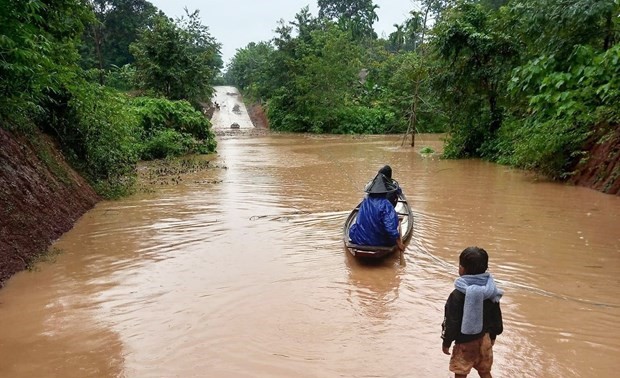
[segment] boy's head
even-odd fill
[[[459,263],[460,267],[459,272],[460,275],[474,275],[483,273],[487,270],[488,266],[488,256],[487,252],[483,249],[478,247],[468,247],[462,251],[459,257]]]

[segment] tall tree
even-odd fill
[[[437,51],[440,65],[436,83],[447,106],[451,108],[449,113],[454,114],[452,135],[454,143],[448,145],[447,151],[454,156],[480,156],[479,148],[485,141],[493,137],[501,125],[504,111],[502,102],[509,74],[518,50],[511,36],[505,33],[492,12],[481,5],[463,1],[444,13],[440,22],[435,28],[434,45]]]
[[[404,26],[399,24],[395,24],[393,25],[396,30],[389,35],[388,38],[390,45],[391,50],[397,52],[401,50],[406,41],[404,30]]]
[[[266,99],[274,88],[276,84],[273,79],[273,76],[269,74],[271,71],[270,67],[272,56],[274,52],[273,46],[265,42],[256,43],[252,42],[245,47],[237,50],[226,71],[226,75],[229,82],[237,86],[250,96],[259,100]]]
[[[425,24],[429,9],[427,7],[425,12],[413,11],[409,12],[410,17],[405,20],[403,24],[393,24],[396,30],[389,35],[388,39],[390,43],[390,48],[394,51],[398,51],[402,50],[409,51],[415,51],[423,42],[425,28]]]
[[[41,103],[53,93],[61,91],[66,83],[74,80],[79,73],[76,64],[79,58],[77,47],[84,25],[89,21],[90,14],[87,8],[77,1],[71,0],[61,0],[50,2],[34,0],[15,0],[11,1],[0,1],[0,120],[3,125],[8,124],[7,119],[18,123],[28,123],[36,113],[42,111]]]
[[[133,62],[134,58],[129,51],[129,45],[136,41],[141,29],[150,27],[158,9],[146,0],[90,0],[89,3],[96,17],[95,21],[88,27],[84,36],[84,45],[82,49],[83,64],[85,68],[96,67],[101,70],[106,70],[113,66],[119,67]]]
[[[318,0],[319,14],[319,18],[334,21],[344,30],[351,32],[354,38],[359,39],[369,38],[376,39],[377,36],[373,29],[373,25],[378,19],[376,11],[379,7],[374,4],[372,0]]]
[[[351,41],[350,35],[334,25],[330,25],[314,30],[305,38],[291,36],[293,31],[287,25],[280,25],[280,33],[275,42],[277,49],[271,56],[272,57],[270,69],[273,73],[270,77],[277,83],[269,99],[268,113],[271,125],[274,129],[304,132],[332,132],[339,126],[337,120],[339,111],[345,108],[351,91],[355,86],[361,66],[360,57],[361,52],[359,46]]]
[[[191,13],[187,12],[187,18],[180,18],[175,22],[163,17],[157,17],[152,28],[144,30],[137,41],[130,46],[130,50],[135,56],[136,75],[139,87],[145,90],[150,90],[157,94],[173,100],[185,99],[197,106],[200,102],[209,99],[213,92],[212,82],[222,66],[220,51],[220,46],[208,31],[208,27],[201,24],[198,11]]]

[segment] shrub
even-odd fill
[[[141,130],[141,159],[149,159],[174,156],[192,153],[210,153],[215,151],[216,145],[215,137],[212,131],[210,122],[203,114],[196,110],[186,101],[174,101],[158,98],[141,97],[132,100],[139,118]]]
[[[82,170],[102,195],[108,197],[115,197],[128,191],[133,183],[135,168],[138,158],[136,141],[138,121],[130,105],[128,97],[112,89],[89,83],[83,82],[71,88],[70,98],[68,102],[68,116],[63,128],[56,130],[65,149],[69,151],[75,165]]]
[[[339,109],[336,113],[336,122],[338,126],[333,131],[333,133],[352,134],[383,134],[393,130],[395,123],[395,117],[394,113],[377,108],[371,108],[360,106],[352,106]]]

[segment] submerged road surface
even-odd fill
[[[218,131],[224,129],[231,129],[231,125],[235,124],[239,125],[239,129],[253,129],[254,126],[249,116],[246,108],[237,89],[237,88],[229,86],[216,86],[214,95],[212,100],[214,103],[219,105],[219,109],[216,109],[211,120],[214,131]]]

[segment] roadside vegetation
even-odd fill
[[[444,156],[450,158],[479,157],[504,164],[535,170],[555,179],[569,179],[579,161],[588,160],[586,149],[614,138],[620,123],[620,5],[617,0],[420,0],[403,23],[394,24],[394,31],[386,37],[375,35],[372,26],[377,19],[376,6],[372,0],[318,0],[318,16],[313,16],[305,7],[292,20],[279,22],[274,40],[254,42],[238,50],[227,69],[225,79],[242,90],[245,96],[265,105],[272,130],[319,133],[377,133],[446,132],[448,136]]]
[[[236,85],[247,99],[263,105],[273,131],[354,134],[408,133],[412,136],[418,132],[443,132],[448,136],[443,156],[450,158],[476,157],[537,171],[556,179],[568,179],[588,157],[588,148],[620,138],[617,130],[620,123],[620,3],[616,0],[424,0],[413,3],[411,13],[386,36],[378,36],[372,26],[377,20],[377,7],[372,0],[317,0],[318,15],[303,7],[291,21],[280,20],[273,40],[253,42],[239,49],[224,73],[220,47],[195,11],[173,21],[146,0],[17,0],[0,2],[0,127],[15,133],[31,135],[41,131],[56,138],[70,162],[107,198],[125,195],[133,185],[137,160],[213,152],[217,146],[209,122],[202,113],[203,106],[210,101],[214,83]]]
[[[104,197],[117,197],[128,193],[133,186],[138,160],[161,158],[193,153],[209,153],[215,151],[216,144],[209,120],[202,113],[202,103],[209,100],[213,91],[212,83],[222,66],[218,43],[211,37],[206,26],[200,24],[198,11],[176,20],[168,19],[150,3],[143,0],[99,0],[87,1],[63,0],[52,2],[33,0],[0,1],[0,127],[17,134],[28,135],[35,141],[37,132],[44,132],[56,138],[68,159]]]

